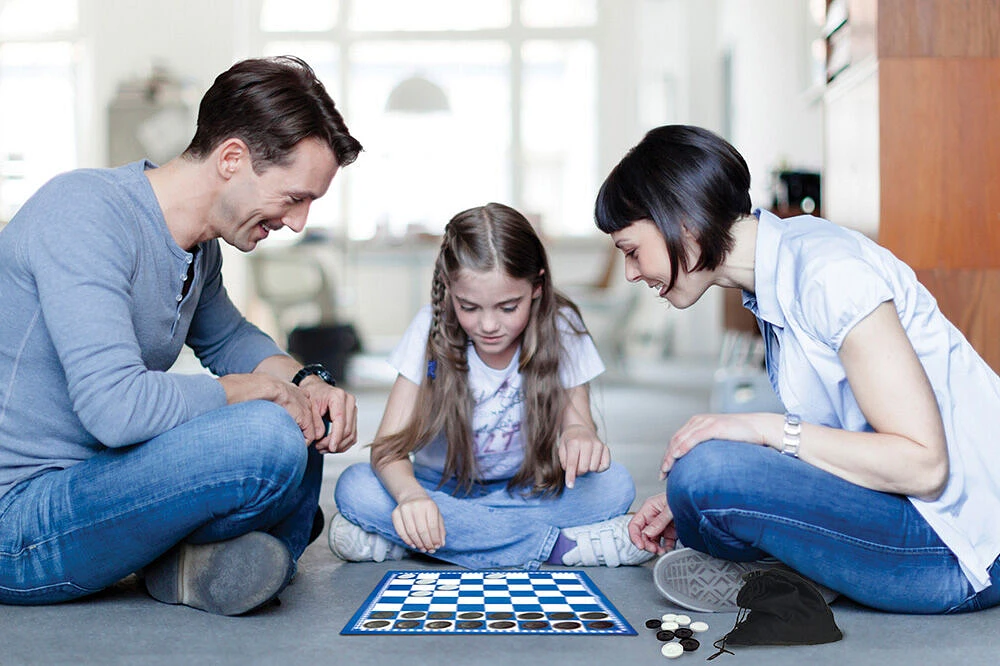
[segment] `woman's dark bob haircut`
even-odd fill
[[[669,289],[673,287],[680,268],[687,272],[716,269],[734,246],[730,228],[737,220],[751,213],[749,192],[750,174],[745,160],[728,142],[710,131],[697,127],[681,125],[667,125],[649,131],[638,145],[632,148],[612,171],[600,188],[595,207],[596,224],[605,234],[621,230],[640,220],[652,220],[663,235],[671,265]],[[687,229],[699,243],[701,254],[695,266],[688,266],[683,242],[682,229]]]

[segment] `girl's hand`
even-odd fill
[[[783,427],[783,416],[779,414],[758,413],[754,414],[706,414],[694,416],[674,434],[669,443],[660,468],[660,480],[664,479],[671,469],[675,461],[702,442],[715,439],[754,443],[763,445],[780,441]]]
[[[433,500],[425,494],[421,494],[408,498],[401,499],[392,513],[393,524],[398,534],[411,549],[418,550],[425,553],[432,554],[439,548],[443,547],[445,543],[445,528],[439,508]]]
[[[611,460],[610,450],[597,436],[593,430],[583,425],[573,425],[564,429],[559,439],[559,445],[557,450],[559,461],[565,472],[565,483],[567,488],[573,489],[577,477],[592,472],[602,472],[609,468]]]
[[[675,548],[677,536],[672,513],[667,504],[665,492],[647,499],[633,517],[628,526],[630,539],[637,548],[659,555]]]

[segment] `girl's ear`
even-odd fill
[[[540,269],[537,280],[538,280],[533,289],[532,294],[532,301],[540,298],[542,292],[543,284],[541,280],[545,273],[545,269]]]

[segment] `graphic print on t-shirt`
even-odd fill
[[[501,478],[512,475],[520,466],[523,455],[522,422],[524,401],[519,375],[507,376],[494,391],[479,392],[475,397],[474,436],[477,460],[480,466],[480,473],[486,478]]]

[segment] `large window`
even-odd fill
[[[597,125],[598,1],[590,0],[262,0],[259,50],[266,55],[289,53],[305,58],[319,73],[367,152],[339,178],[334,195],[318,202],[311,214],[310,225],[336,227],[352,239],[399,238],[420,232],[438,233],[454,212],[490,201],[509,203],[533,219],[543,233],[554,236],[591,234],[592,199],[597,185]]]
[[[0,3],[0,225],[9,219],[32,193],[53,176],[76,166],[76,122],[77,0],[6,0]]]

